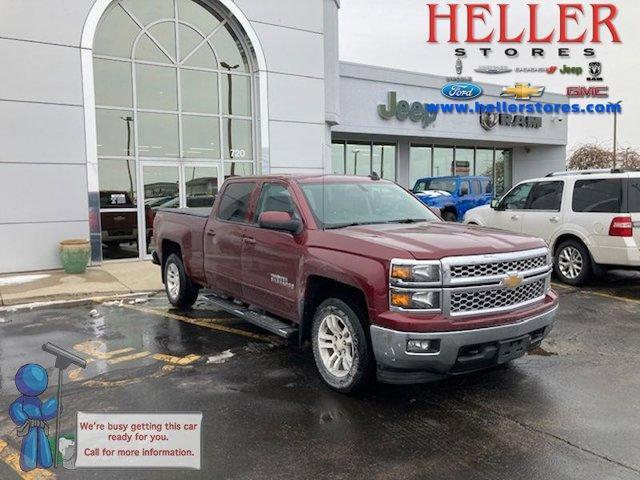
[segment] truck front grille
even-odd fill
[[[541,299],[545,297],[546,279],[542,278],[533,282],[524,284],[512,289],[498,288],[490,288],[479,290],[455,291],[458,289],[452,289],[450,295],[450,313],[454,315],[478,313],[485,311],[503,309],[516,308],[521,305]]]
[[[540,256],[517,260],[498,262],[485,263],[461,265],[452,265],[450,269],[450,274],[452,279],[461,278],[481,277],[498,275],[537,269],[547,265],[547,258],[545,254]]]

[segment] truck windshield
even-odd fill
[[[439,190],[448,192],[453,193],[456,189],[456,184],[455,180],[451,179],[441,178],[437,178],[433,179],[429,179],[418,181],[414,189],[416,193],[428,190]]]
[[[421,202],[396,184],[388,183],[341,182],[335,183],[302,184],[301,187],[314,216],[320,227],[326,229],[339,228],[356,225],[364,225],[388,223],[411,223],[439,221],[438,217]]]

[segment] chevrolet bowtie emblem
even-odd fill
[[[516,274],[513,274],[508,276],[502,280],[502,285],[507,288],[511,289],[515,288],[519,286],[523,283],[523,281],[522,277]]]
[[[515,86],[509,87],[503,87],[502,91],[501,96],[506,97],[513,97],[517,100],[528,100],[532,97],[541,97],[545,90],[545,87],[536,86],[532,87],[530,83],[516,83]]]

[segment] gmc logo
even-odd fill
[[[603,98],[609,96],[608,92],[609,86],[568,86],[567,89],[566,94],[568,97],[579,98]]]

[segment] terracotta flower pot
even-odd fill
[[[60,242],[60,258],[65,272],[69,274],[77,274],[84,273],[88,264],[90,257],[90,244],[88,240],[80,239],[72,239]]]

